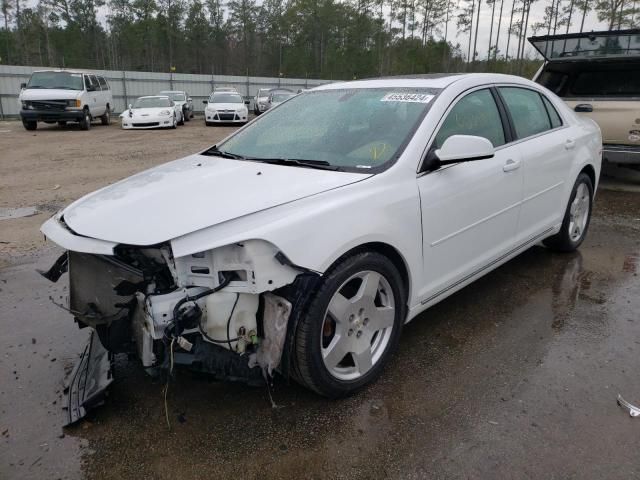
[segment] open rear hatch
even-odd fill
[[[529,41],[548,62],[572,60],[581,60],[599,58],[623,58],[635,57],[640,58],[640,29],[630,29],[626,30],[574,33],[557,35],[536,36],[528,37]]]

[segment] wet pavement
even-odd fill
[[[272,393],[278,408],[272,408],[267,390],[215,383],[181,371],[169,392],[170,431],[165,423],[162,386],[147,376],[136,363],[120,357],[116,367],[117,376],[106,404],[78,425],[62,431],[64,413],[61,408],[62,380],[82,348],[87,331],[77,329],[68,315],[49,301],[65,294],[65,277],[56,286],[38,277],[33,268],[48,266],[56,255],[50,249],[0,271],[0,478],[97,478],[104,479],[141,478],[542,478],[617,479],[640,478],[640,418],[633,418],[615,403],[618,392],[630,402],[640,405],[640,197],[637,193],[600,191],[588,238],[578,253],[561,255],[537,246],[421,315],[404,329],[399,351],[379,381],[354,397],[329,402],[293,384],[277,381]]]

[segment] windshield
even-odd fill
[[[31,77],[26,88],[41,89],[58,89],[83,90],[82,75],[83,74],[77,73],[49,71],[47,72],[34,72]]]
[[[289,98],[293,96],[293,94],[289,93],[279,93],[277,94],[273,94],[272,98],[272,102],[276,103],[280,103],[283,102]]]
[[[153,108],[170,107],[170,100],[165,97],[141,97],[143,98],[138,98],[134,104],[134,108]]]
[[[210,96],[209,103],[243,103],[241,96],[237,94],[223,93],[215,93]]]
[[[432,99],[440,91],[436,89],[415,89],[385,88],[381,89],[346,89],[311,92],[293,98],[255,121],[246,128],[218,146],[219,150],[251,159],[270,158],[321,161],[345,170],[360,171],[382,166],[386,163],[395,160],[426,112]]]
[[[186,101],[186,97],[185,97],[184,93],[170,92],[161,92],[160,91],[161,95],[165,95],[175,102],[182,102]]]

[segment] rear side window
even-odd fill
[[[541,97],[539,93],[535,91],[523,88],[511,87],[500,87],[499,89],[514,124],[516,136],[519,140],[545,131],[551,129],[551,121]]]
[[[109,90],[109,86],[105,78],[101,76],[98,76],[97,78],[101,88],[103,89],[101,90]]]
[[[542,95],[543,102],[548,112],[551,123],[552,128],[556,128],[562,125],[562,121],[556,109],[546,97]]]
[[[487,138],[495,147],[505,145],[505,136],[499,111],[492,94],[487,88],[470,93],[457,102],[448,114],[436,136],[435,143],[436,147],[441,147],[446,139],[453,135],[472,135]]]

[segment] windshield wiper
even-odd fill
[[[340,166],[333,165],[326,161],[320,160],[299,159],[291,158],[271,158],[249,157],[246,159],[248,160],[267,163],[271,164],[296,166],[336,171],[340,170]]]
[[[202,153],[202,155],[214,156],[218,156],[223,158],[232,159],[246,159],[243,156],[219,150],[217,147],[218,146],[214,146]]]

